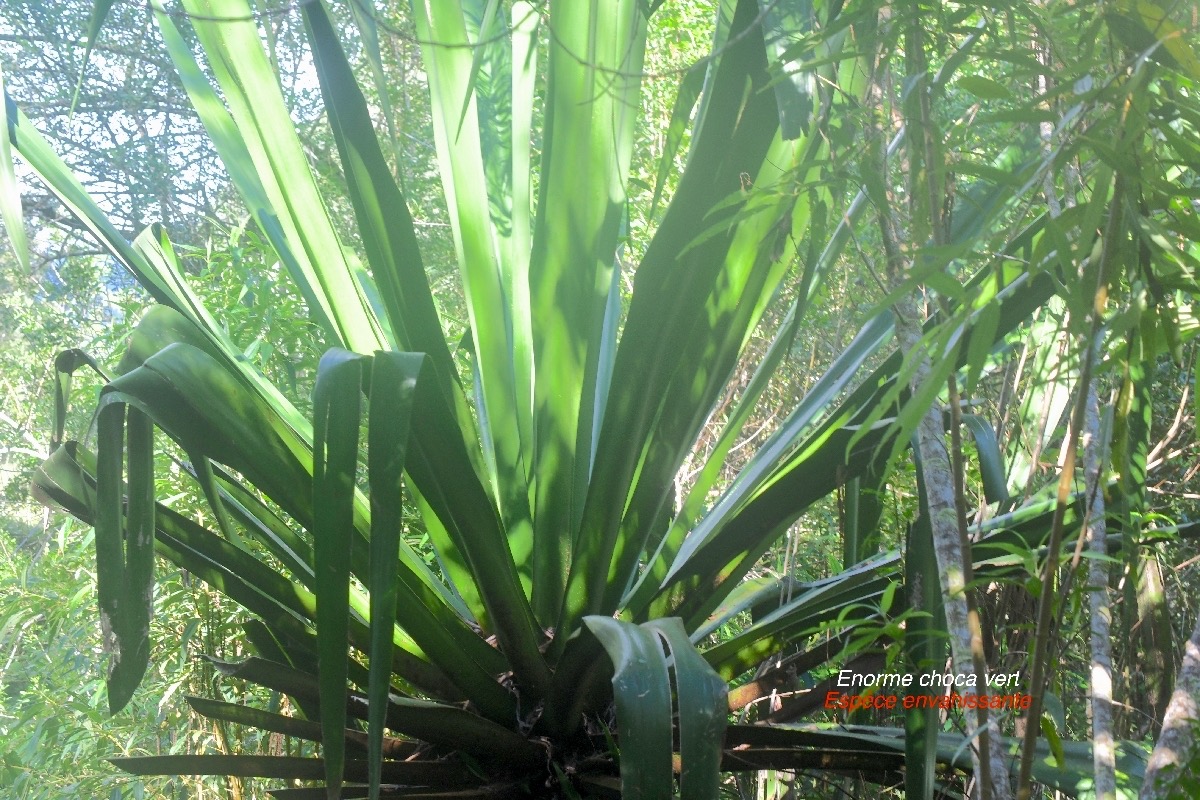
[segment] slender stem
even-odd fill
[[[1107,293],[1107,278],[1114,259],[1121,226],[1121,211],[1124,188],[1123,178],[1119,175],[1115,179],[1112,199],[1096,276],[1089,334],[1081,366],[1077,396],[1073,409],[1069,433],[1064,446],[1063,462],[1057,489],[1057,499],[1043,572],[1033,650],[1030,686],[1032,698],[1028,711],[1022,746],[1018,781],[1017,800],[1028,800],[1032,791],[1032,768],[1035,745],[1040,728],[1043,700],[1052,666],[1048,657],[1053,608],[1056,597],[1054,587],[1061,556],[1065,516],[1074,484],[1077,445],[1085,423],[1087,400],[1087,388],[1091,382],[1096,350],[1091,344],[1098,338],[1103,318],[1103,306]]]

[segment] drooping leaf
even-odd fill
[[[10,103],[5,85],[3,69],[0,69],[0,214],[10,246],[20,266],[25,271],[29,271],[29,254],[21,203],[20,189],[16,179],[13,162],[9,117],[16,110],[14,105],[10,110]]]
[[[320,779],[325,771],[324,759],[280,756],[245,755],[175,755],[114,758],[109,761],[115,766],[134,775],[216,775],[304,780]],[[478,786],[480,782],[459,762],[417,762],[387,761],[383,773],[386,782],[431,788]],[[363,761],[346,762],[346,774],[350,780],[363,781],[367,775],[367,764]]]
[[[544,762],[544,750],[520,734],[458,706],[399,696],[393,693],[389,697],[387,705],[387,727],[399,733],[433,744],[459,750],[488,763],[509,763],[515,768],[529,768]],[[240,662],[211,661],[224,676],[245,680],[296,697],[318,702],[320,694],[319,683],[316,677],[282,665],[251,657]],[[368,720],[368,703],[366,697],[359,692],[345,691],[346,713],[355,719]]]
[[[636,800],[669,800],[674,793],[671,759],[672,747],[672,714],[671,689],[667,661],[658,637],[652,630],[606,617],[590,616],[583,621],[604,647],[614,665],[613,688],[616,704],[622,796]]]
[[[990,503],[1005,503],[1009,498],[1006,482],[1006,475],[1003,459],[994,429],[986,419],[974,414],[964,414],[961,419],[972,435],[980,462],[980,471],[986,501]]]
[[[387,698],[390,691],[392,640],[399,590],[395,565],[398,561],[402,519],[403,470],[407,449],[416,382],[420,379],[424,357],[419,355],[379,353],[374,358],[371,374],[368,420],[368,476],[371,493],[372,514],[368,587],[371,599],[370,677],[367,695],[370,711],[368,723],[370,775],[371,797],[378,797]]]
[[[727,685],[695,650],[679,618],[666,618],[652,621],[645,626],[662,637],[669,651],[676,695],[680,753],[680,796],[701,800],[716,800],[720,793],[720,770],[721,744],[727,720]]]
[[[355,546],[354,501],[358,460],[358,442],[362,405],[363,357],[333,349],[322,356],[313,393],[314,436],[312,486],[314,555],[322,739],[326,782],[331,800],[337,799],[343,778],[346,711],[343,695],[347,680],[349,609],[345,599],[350,592],[351,550]]]
[[[99,414],[97,459],[99,479],[95,493],[96,514],[97,589],[106,649],[111,658],[107,683],[110,714],[116,714],[128,703],[146,671],[149,661],[149,626],[152,609],[154,523],[152,423],[146,414],[117,400],[101,405]],[[126,512],[124,471],[128,452],[129,497]]]

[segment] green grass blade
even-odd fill
[[[312,486],[314,514],[314,558],[316,570],[317,623],[323,754],[330,800],[336,800],[342,783],[345,752],[344,730],[346,719],[344,696],[347,682],[348,632],[351,551],[355,544],[354,510],[364,357],[333,349],[322,356],[313,393],[314,447]]]
[[[658,636],[648,629],[608,617],[588,616],[583,621],[600,642],[614,664],[613,689],[616,702],[622,797],[632,800],[670,800],[674,792],[672,769],[672,714],[671,691],[667,662]]]

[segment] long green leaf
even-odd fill
[[[528,768],[544,762],[544,750],[518,733],[481,717],[460,707],[392,695],[388,699],[387,727],[406,735],[434,744],[456,749],[489,763],[506,762],[517,768]],[[213,662],[225,676],[241,679],[297,697],[317,700],[320,693],[316,679],[282,665],[251,658],[237,663]],[[346,692],[347,713],[354,718],[365,720],[369,717],[366,696],[356,692]]]
[[[335,340],[356,351],[368,354],[383,345],[382,331],[356,278],[327,213],[255,25],[251,7],[243,0],[186,0],[185,7],[229,108],[228,116],[208,99],[205,105],[228,131],[228,119],[232,118],[231,155],[239,161],[238,168],[253,172],[267,198],[269,214],[273,214],[293,258],[283,260],[308,298],[312,310],[326,323]],[[170,20],[164,12],[155,14],[162,28]],[[264,215],[268,237],[272,226]],[[252,210],[257,205],[248,197]],[[185,60],[174,53],[178,63]]]
[[[613,690],[616,701],[622,796],[631,800],[669,800],[673,795],[672,759],[672,715],[671,690],[667,662],[657,635],[649,629],[607,617],[589,616],[583,621],[606,650],[614,665]]]
[[[234,723],[309,741],[320,742],[322,735],[322,725],[318,722],[278,714],[244,705],[211,700],[188,695],[186,700],[191,708],[202,716]],[[388,759],[407,759],[418,749],[418,745],[412,741],[390,738],[381,743],[381,750]],[[344,733],[348,748],[352,747],[360,751],[367,749],[366,737],[362,732],[347,728]]]
[[[475,582],[487,612],[483,623],[495,630],[505,655],[517,672],[517,679],[539,695],[549,680],[546,664],[538,648],[540,633],[521,585],[514,560],[495,510],[490,507],[483,486],[459,468],[466,458],[461,441],[453,434],[453,423],[436,394],[418,385],[415,415],[421,421],[406,461],[406,468],[444,528],[449,540],[438,543],[441,557],[457,556],[465,579]]]
[[[131,614],[134,597],[129,591],[123,518],[125,443],[125,405],[114,402],[101,408],[98,415],[98,463],[102,476],[96,488],[95,513],[97,568],[97,591],[105,649],[111,655],[107,683],[110,714],[116,714],[130,701],[148,665],[148,647],[139,647],[134,637]]]
[[[398,561],[402,514],[403,469],[406,455],[415,390],[425,357],[420,355],[378,353],[373,360],[368,419],[368,476],[371,492],[371,524],[369,589],[371,600],[370,678],[367,695],[370,709],[368,724],[371,798],[378,798],[387,700],[390,689],[392,636],[399,591],[395,565]]]
[[[995,431],[986,419],[974,414],[963,415],[962,420],[973,437],[980,463],[980,472],[986,501],[990,503],[1004,503],[1009,499],[1003,457],[997,441]]]
[[[613,369],[612,385],[626,390],[614,392],[607,405],[581,525],[572,544],[573,560],[557,630],[572,629],[584,614],[601,609],[610,590],[609,569],[620,540],[620,527],[644,452],[628,443],[646,443],[660,412],[663,398],[680,363],[680,353],[697,331],[715,278],[723,266],[731,231],[709,246],[685,250],[695,237],[697,219],[713,226],[731,218],[737,209],[726,209],[708,216],[717,204],[742,190],[743,174],[757,175],[776,124],[771,101],[756,91],[746,93],[748,85],[766,82],[762,38],[751,26],[758,14],[753,0],[739,1],[729,46],[716,62],[699,135],[693,142],[693,153],[674,197],[638,269],[632,301]]]
[[[484,451],[495,455],[495,472],[489,489],[499,509],[510,551],[515,555],[523,592],[527,597],[532,588],[526,563],[533,545],[528,491],[528,465],[523,451],[529,446],[521,421],[528,417],[517,410],[529,404],[531,399],[517,397],[515,371],[530,372],[532,364],[514,364],[508,301],[500,259],[502,254],[490,210],[477,100],[471,78],[473,58],[464,6],[459,0],[448,0],[434,4],[413,2],[413,15],[429,80],[434,128],[434,137],[466,300],[477,373],[481,385]],[[518,293],[525,288],[509,285],[508,289]],[[465,102],[469,113],[461,114]]]
[[[85,77],[88,64],[97,40],[105,22],[116,0],[95,0],[89,20],[84,52],[79,74],[70,107],[70,115],[74,114]]]
[[[321,724],[325,774],[330,800],[337,799],[343,778],[345,714],[344,692],[347,683],[348,629],[349,608],[346,599],[350,590],[351,551],[355,544],[354,499],[358,462],[358,440],[362,407],[363,357],[333,349],[322,356],[313,393],[314,445],[312,484],[314,519],[313,532],[316,585]]]
[[[172,756],[148,756],[110,759],[110,763],[127,772],[137,775],[216,775],[304,780],[320,779],[327,768],[324,759],[277,756],[243,755],[176,755]],[[449,787],[478,786],[480,781],[470,774],[463,764],[452,762],[407,762],[389,761],[384,766],[383,777],[390,783],[434,788]],[[362,761],[346,762],[346,773],[350,780],[363,781],[367,772],[367,763]],[[334,791],[332,787],[327,787],[327,792]]]
[[[638,0],[586,3],[560,0],[552,2],[545,131],[529,279],[536,375],[533,399],[536,423],[534,475],[536,496],[534,571],[538,613],[547,618],[559,611],[568,572],[572,533],[578,530],[591,474],[597,379],[605,313],[625,203],[646,36],[644,13]]]
[[[55,381],[54,386],[53,429],[51,434],[50,447],[51,453],[62,444],[65,432],[71,392],[75,371],[80,367],[86,365],[107,381],[108,377],[92,356],[80,349],[74,348],[57,353],[54,362]]]
[[[326,11],[321,3],[307,3],[303,9],[318,75],[366,255],[372,274],[380,287],[384,308],[400,349],[426,353],[431,360],[441,389],[449,399],[457,388],[456,373],[434,303],[406,201],[394,182],[374,132],[366,103]],[[468,425],[463,433],[474,433]]]

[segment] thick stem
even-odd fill
[[[1200,618],[1185,646],[1184,659],[1177,678],[1173,695],[1165,713],[1162,730],[1145,770],[1140,800],[1162,800],[1182,796],[1177,790],[1183,777],[1195,779],[1194,765],[1200,752],[1194,732],[1200,725]]]

